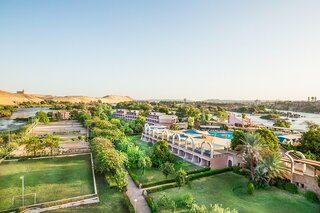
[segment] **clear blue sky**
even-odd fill
[[[266,1],[160,0],[95,1],[63,0],[14,0],[1,0],[0,8],[0,89],[14,91],[24,88],[27,92],[44,94],[104,96],[108,94],[128,95],[138,99],[151,98],[185,98],[197,100],[210,98],[231,99],[307,99],[307,96],[320,96],[320,1],[270,0]]]

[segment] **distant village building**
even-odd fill
[[[317,97],[315,96],[311,96],[313,97],[308,97],[308,102],[317,102]]]
[[[19,91],[17,91],[17,94],[24,94],[25,92],[24,88],[23,90]]]
[[[168,128],[170,128],[171,125],[178,122],[178,117],[175,115],[168,115],[164,113],[156,112],[150,112],[147,118],[146,119],[146,123],[150,124],[148,125],[159,126],[164,126]]]
[[[51,116],[53,119],[62,120],[69,120],[71,118],[70,113],[69,111],[55,111],[53,112],[52,112]]]
[[[244,127],[249,127],[253,125],[253,124],[250,118],[246,117],[237,116],[233,113],[229,113],[228,116],[228,124],[229,126]]]
[[[139,115],[139,110],[135,110],[119,109],[115,109],[117,110],[113,113],[113,117],[121,119],[128,121],[137,119]]]

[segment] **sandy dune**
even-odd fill
[[[134,100],[133,99],[127,96],[113,96],[113,95],[101,97],[101,98],[96,97],[80,96],[60,96],[42,95],[22,94],[12,93],[0,90],[0,105],[16,105],[23,102],[39,102],[45,100],[53,100],[59,102],[81,103],[88,103],[101,101],[103,103],[116,103],[128,101]]]

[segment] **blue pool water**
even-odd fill
[[[219,132],[209,131],[208,133],[213,136],[222,138],[226,139],[230,139],[230,141],[233,137],[233,132],[229,132],[227,131],[223,132]]]
[[[229,131],[218,131],[220,132],[214,131],[209,131],[208,133],[213,136],[222,138],[231,140],[233,137],[233,132]],[[197,131],[192,129],[189,129],[182,131],[187,134],[200,134],[196,132]],[[283,142],[285,139],[282,137],[280,137],[286,134],[280,133],[275,133],[279,141],[279,142]],[[180,134],[180,137],[183,138],[187,138],[187,135],[183,134]],[[200,138],[200,136],[196,136],[195,138]]]
[[[195,130],[191,129],[187,129],[187,130],[182,131],[186,133],[189,134],[198,134]]]
[[[211,135],[222,138],[226,139],[230,139],[230,141],[233,137],[233,132],[229,132],[227,131],[223,132],[219,132],[209,131],[211,132],[207,132]],[[283,142],[285,139],[282,137],[280,137],[286,134],[280,133],[275,133],[279,141],[279,142]]]

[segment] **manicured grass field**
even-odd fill
[[[157,202],[164,191],[170,198],[175,200],[179,208],[179,204],[182,205],[183,196],[188,193],[192,194],[198,204],[203,204],[210,208],[210,204],[222,204],[223,207],[235,208],[241,213],[257,213],[255,212],[264,213],[284,213],[288,212],[293,213],[300,213],[304,212],[313,213],[320,213],[320,206],[305,199],[302,195],[294,194],[276,188],[272,188],[267,190],[256,190],[253,196],[246,194],[246,189],[247,179],[244,177],[229,171],[228,173],[221,174],[192,181],[190,186],[185,186],[180,188],[174,188],[154,193],[148,194]],[[163,212],[166,210],[162,209],[160,210]],[[181,211],[183,209],[177,209]]]
[[[132,172],[137,176],[140,183],[146,183],[156,181],[163,180],[166,178],[165,177],[161,171],[157,168],[151,168],[145,170],[145,174],[142,173],[144,172],[140,169],[132,169]],[[175,169],[177,171],[181,168],[185,170],[185,171],[189,171],[201,168],[201,167],[186,161],[174,155],[174,159]],[[152,152],[152,144],[140,140],[140,136],[134,136],[129,138],[129,139],[142,149],[146,151],[149,154],[153,153]],[[171,179],[171,176],[167,177]]]
[[[21,182],[20,177],[24,175],[25,185],[25,194],[36,193],[37,197],[37,203],[51,201],[78,196],[94,193],[90,155],[80,155],[82,156],[64,157],[57,157],[53,159],[43,159],[14,162],[3,162],[0,166],[0,210],[12,208],[12,197],[21,195]],[[33,197],[27,195],[25,205],[33,204]],[[20,203],[18,199],[15,207],[21,206],[21,197],[20,199]]]
[[[68,212],[86,213],[91,212],[96,213],[115,212],[120,213],[124,213],[128,212],[125,202],[124,196],[118,189],[114,188],[109,188],[106,183],[104,178],[103,175],[96,175],[96,180],[98,191],[99,198],[100,202],[96,204],[89,205],[85,205],[74,207],[62,209],[54,211],[52,212],[59,213],[70,213]]]

